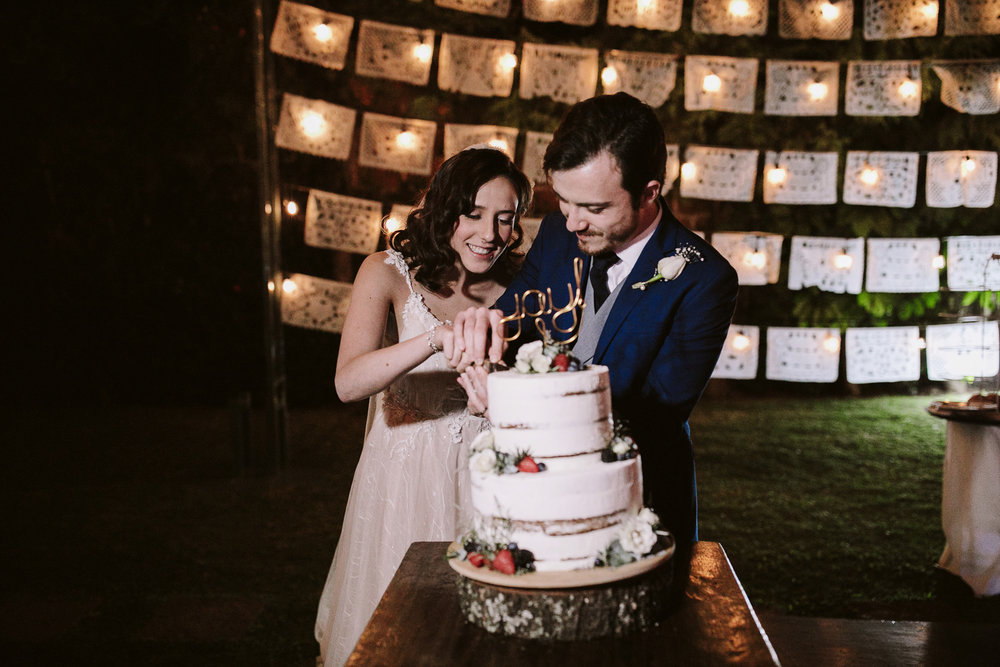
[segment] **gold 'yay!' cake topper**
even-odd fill
[[[522,332],[521,327],[523,318],[533,318],[537,330],[544,338],[548,338],[548,331],[542,318],[543,315],[552,315],[551,320],[552,328],[559,333],[570,333],[576,328],[585,305],[582,294],[581,287],[583,272],[583,259],[574,257],[573,264],[576,287],[567,283],[569,300],[566,306],[555,309],[551,288],[546,288],[545,292],[538,289],[528,289],[520,295],[515,294],[515,305],[513,314],[503,317],[500,321],[503,326],[501,335],[504,341],[510,342],[518,339]],[[572,315],[572,324],[568,327],[561,327],[557,320],[564,315]],[[530,296],[537,298],[537,309],[528,310],[527,302]],[[516,332],[511,335],[506,334],[506,323],[516,322]],[[562,343],[573,343],[580,333],[576,332]]]

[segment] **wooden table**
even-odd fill
[[[712,542],[697,542],[692,553],[688,586],[677,608],[653,630],[620,638],[613,637],[575,642],[542,641],[495,636],[462,620],[455,583],[457,575],[444,558],[447,542],[417,542],[412,545],[350,657],[347,665],[501,665],[508,667],[527,665],[647,665],[654,664],[701,665],[778,665],[777,657],[720,544]]]

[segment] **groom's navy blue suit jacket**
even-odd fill
[[[647,504],[653,508],[682,545],[697,538],[697,508],[693,452],[687,420],[710,377],[724,343],[733,314],[738,289],[736,272],[712,246],[678,222],[661,201],[662,219],[625,282],[600,337],[592,363],[609,366],[614,411],[626,419],[640,448]],[[508,314],[514,312],[514,295],[529,289],[551,289],[557,308],[568,302],[567,284],[574,284],[573,258],[584,258],[584,282],[589,271],[589,258],[579,250],[575,235],[566,229],[564,216],[552,213],[545,218],[519,272],[496,306]],[[650,284],[645,290],[631,289],[632,284],[654,276],[657,262],[683,245],[694,246],[704,260],[687,264],[676,280]],[[538,337],[533,324],[526,318],[516,347]],[[564,328],[571,319],[563,315],[558,323]]]

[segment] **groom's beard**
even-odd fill
[[[585,232],[576,232],[579,250],[590,256],[595,256],[616,250],[629,240],[636,230],[638,213],[636,210],[628,221],[621,221],[607,230],[597,230],[591,227]]]

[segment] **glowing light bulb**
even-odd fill
[[[840,350],[840,341],[838,337],[832,335],[828,335],[825,339],[823,343],[823,347],[827,352],[834,353]]]
[[[274,281],[270,279],[267,283],[267,288],[269,292],[274,292],[276,287]]]
[[[601,76],[602,82],[605,87],[613,85],[618,79],[617,73],[614,67],[608,64],[602,71]]]
[[[506,153],[509,148],[508,142],[504,139],[500,137],[492,138],[488,143],[488,145],[498,150]]]
[[[821,82],[812,82],[807,85],[806,89],[812,101],[816,101],[824,99],[828,93],[828,85]]]
[[[975,160],[967,156],[963,158],[961,165],[961,173],[963,177],[967,176],[975,171],[977,166]]]
[[[765,253],[758,250],[748,252],[744,255],[743,262],[748,266],[757,270],[761,270],[767,265],[767,257]]]
[[[394,216],[390,215],[385,217],[382,224],[383,229],[386,234],[390,234],[402,228],[404,225],[403,221]]]
[[[932,261],[932,265],[934,268],[939,270],[944,268],[946,264],[945,256],[941,255],[936,255]]]
[[[702,88],[704,92],[712,93],[717,92],[722,88],[722,80],[717,74],[708,74],[703,79]]]
[[[931,19],[938,17],[939,8],[937,2],[932,2],[926,4],[922,7],[921,12],[926,18]]]
[[[299,210],[299,207],[296,201],[292,200],[288,200],[286,203],[285,208],[289,216],[296,216]]]
[[[414,57],[421,62],[426,63],[430,61],[433,53],[433,48],[431,44],[422,43],[414,46],[413,53]]]
[[[697,167],[694,163],[688,162],[683,163],[680,168],[682,178],[686,180],[690,180],[694,178],[697,174]]]
[[[320,136],[326,131],[327,125],[326,121],[322,114],[315,111],[307,111],[300,117],[300,126],[304,134],[314,138]]]
[[[289,294],[294,293],[297,289],[297,284],[292,280],[287,278],[282,281],[282,289],[284,293]]]
[[[823,18],[828,21],[832,21],[836,19],[840,16],[840,8],[836,5],[829,2],[823,2],[819,8],[820,13]]]
[[[779,185],[785,182],[787,178],[787,171],[782,167],[775,166],[767,171],[767,178],[768,182],[773,185]]]
[[[904,98],[912,98],[918,93],[918,87],[915,81],[907,80],[900,84],[898,90],[900,95]]]
[[[833,257],[833,267],[839,270],[849,270],[853,265],[853,258],[845,252],[843,252]]]
[[[731,0],[728,7],[729,13],[738,18],[746,17],[750,12],[749,2],[746,0]]]
[[[329,25],[321,23],[314,26],[312,31],[315,39],[321,43],[328,43],[333,37],[333,32]]]
[[[655,0],[637,0],[637,8],[640,13],[647,12],[651,10],[655,7]]]
[[[500,57],[500,67],[507,71],[512,71],[517,65],[517,57],[512,53],[507,53]]]
[[[917,345],[919,349],[926,349],[927,346],[926,341],[923,337],[918,337],[917,341]]]
[[[751,343],[751,341],[749,337],[742,333],[738,333],[733,339],[731,345],[734,350],[741,351],[748,349]]]
[[[863,169],[860,175],[859,179],[864,185],[873,186],[878,183],[880,177],[878,169],[868,166]]]
[[[411,150],[416,146],[417,140],[416,134],[408,130],[404,130],[399,133],[396,138],[396,143],[398,147],[407,150]]]

